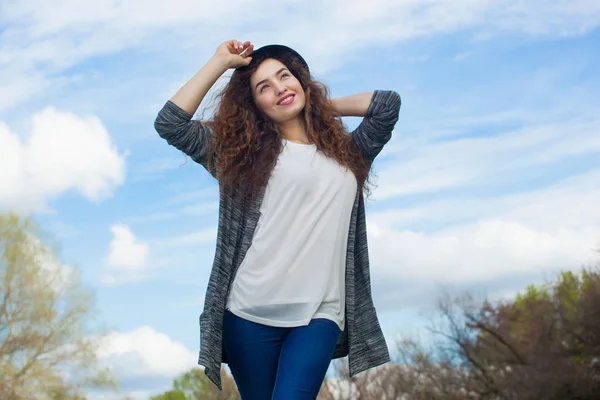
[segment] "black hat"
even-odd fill
[[[309,68],[307,63],[299,53],[289,47],[282,45],[273,44],[264,46],[253,51],[250,55],[253,58],[248,66],[239,68],[239,69],[246,68],[251,68],[256,65],[269,58],[277,59],[283,62],[287,60],[294,59],[299,60],[308,72]]]

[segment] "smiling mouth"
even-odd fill
[[[277,102],[277,105],[287,105],[291,104],[294,100],[295,99],[295,95],[293,94],[289,94],[291,95],[286,96]]]

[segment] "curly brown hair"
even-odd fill
[[[250,77],[261,62],[253,62],[247,67],[237,69],[226,86],[217,96],[219,104],[213,118],[209,123],[213,128],[213,138],[208,165],[216,169],[217,179],[223,183],[239,189],[242,194],[250,197],[266,184],[275,165],[283,146],[277,126],[262,112],[256,106],[251,92]],[[305,92],[306,101],[303,114],[309,142],[314,143],[319,151],[353,172],[359,185],[367,196],[369,192],[368,182],[371,163],[362,154],[347,131],[339,115],[329,100],[329,91],[325,85],[313,79],[309,71],[296,59],[289,57],[278,58],[300,82]]]

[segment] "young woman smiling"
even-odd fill
[[[161,137],[203,166],[218,180],[220,188],[219,222],[215,258],[200,319],[201,345],[199,360],[209,378],[221,389],[220,363],[228,364],[243,399],[315,399],[332,359],[348,356],[350,376],[389,361],[389,354],[378,320],[371,293],[364,204],[372,162],[390,139],[399,114],[400,97],[395,91],[379,90],[330,100],[326,87],[313,79],[306,61],[293,49],[280,45],[270,45],[254,50],[252,43],[232,40],[220,45],[214,55],[164,106],[156,118],[155,127]],[[230,69],[235,69],[229,82],[220,94],[218,107],[210,122],[192,119],[203,98],[221,75]],[[346,132],[341,116],[364,117],[353,132]]]

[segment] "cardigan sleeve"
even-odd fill
[[[202,165],[208,170],[207,159],[211,148],[212,134],[212,129],[200,121],[192,119],[193,115],[184,110],[171,101],[169,99],[158,114],[154,122],[154,126],[160,137],[166,140],[168,144],[173,146],[192,158],[196,162]],[[210,171],[213,176],[216,174],[215,169],[211,167]]]
[[[366,157],[372,162],[382,149],[385,144],[391,139],[391,134],[398,119],[401,103],[400,95],[394,91],[375,90],[365,116],[357,128],[351,133],[354,141],[357,146]]]

